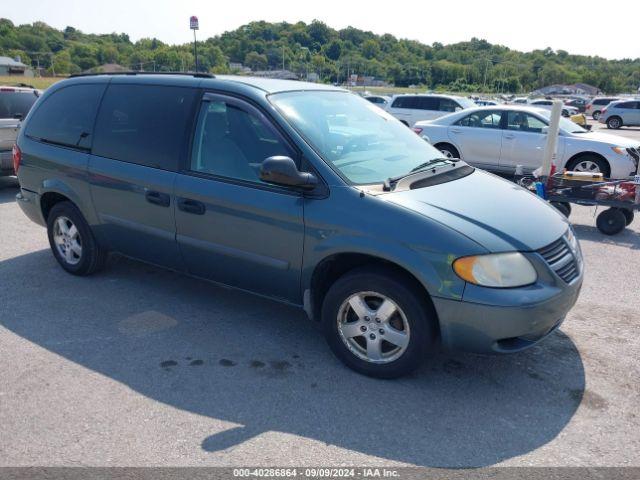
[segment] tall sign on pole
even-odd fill
[[[194,33],[194,47],[195,67],[195,71],[198,72],[198,67],[197,46],[196,32],[199,28],[199,22],[197,17],[195,16],[191,16],[190,19],[190,29],[192,29]]]

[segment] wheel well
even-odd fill
[[[607,159],[603,156],[595,152],[580,152],[572,157],[564,164],[567,169],[571,163],[580,159],[584,157],[596,157],[604,162],[608,169],[608,172],[602,172],[605,177],[609,177],[610,173],[610,165]]]
[[[70,201],[70,199],[63,195],[56,192],[47,192],[42,195],[40,200],[40,204],[44,220],[47,221],[49,213],[55,204],[64,201]]]
[[[434,145],[435,148],[440,148],[441,146],[445,146],[450,148],[457,153],[458,153],[458,157],[460,156],[460,152],[459,151],[455,146],[450,143],[446,142],[439,142]]]
[[[405,120],[401,120],[399,121],[405,125],[405,126],[409,127],[408,121],[407,123]]]
[[[319,321],[321,317],[321,309],[323,300],[326,293],[333,283],[339,278],[348,272],[356,268],[364,266],[376,266],[396,273],[402,276],[410,282],[417,290],[424,293],[424,297],[435,314],[435,309],[428,292],[421,282],[412,274],[407,270],[394,263],[381,258],[365,254],[353,253],[341,253],[326,258],[317,265],[313,273],[311,281],[311,305],[313,318]]]

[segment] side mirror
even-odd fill
[[[311,173],[299,171],[294,161],[290,157],[284,156],[273,156],[265,159],[262,163],[260,171],[260,179],[266,182],[278,185],[296,187],[305,190],[312,190],[317,184],[317,178]]]

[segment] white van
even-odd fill
[[[447,95],[421,94],[402,94],[394,96],[386,110],[405,124],[411,127],[418,121],[435,119],[447,114],[468,108],[476,107],[475,103],[469,99],[462,97]]]

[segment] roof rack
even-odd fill
[[[106,72],[84,73],[79,73],[70,75],[70,77],[100,76],[113,75],[174,75],[191,76],[197,78],[216,78],[213,74],[197,72],[159,72],[137,71],[124,71],[120,72]]]

